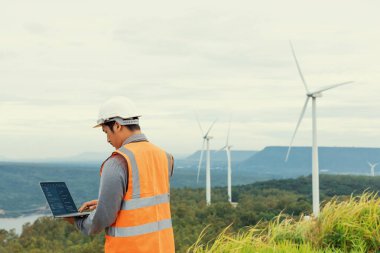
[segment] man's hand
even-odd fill
[[[91,211],[95,209],[96,209],[98,201],[99,200],[92,200],[87,202],[86,202],[80,207],[78,211],[80,212],[87,211]],[[69,224],[74,224],[75,220],[74,217],[67,217],[62,219],[66,220],[64,221],[71,223]]]
[[[98,201],[99,200],[92,200],[87,202],[86,202],[80,207],[78,211],[80,212],[87,211],[91,211],[95,209],[96,209]]]

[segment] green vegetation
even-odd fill
[[[328,246],[332,249],[339,248],[352,247],[351,242],[360,245],[364,245],[361,241],[349,238],[345,241],[340,239],[338,232],[346,232],[346,227],[339,227],[339,224],[346,224],[354,214],[354,206],[350,206],[351,213],[344,214],[346,218],[328,231],[324,232],[326,236],[321,248],[316,247],[317,243],[305,234],[307,226],[300,226],[296,224],[311,224],[313,223],[295,222],[300,220],[303,213],[307,214],[311,213],[311,177],[302,177],[297,179],[275,180],[240,186],[233,188],[233,200],[239,203],[235,209],[227,202],[226,187],[212,188],[212,206],[206,207],[205,201],[205,193],[203,189],[173,189],[171,194],[172,212],[177,252],[186,252],[198,239],[198,244],[191,249],[195,252],[207,252],[215,247],[219,247],[218,242],[228,245],[227,235],[231,240],[240,241],[247,240],[247,246],[252,248],[252,244],[248,246],[248,241],[252,242],[252,238],[257,239],[257,245],[262,244],[262,252],[273,252],[273,247],[276,247],[277,252],[319,252],[314,250],[320,249],[323,253]],[[104,236],[102,234],[91,237],[84,237],[70,225],[58,220],[54,220],[50,218],[41,218],[34,223],[25,225],[23,233],[19,236],[10,231],[0,230],[0,252],[102,252]],[[376,192],[380,190],[380,177],[320,175],[322,201],[333,200],[327,204],[321,217],[325,220],[329,218],[329,224],[334,224],[332,216],[334,208],[339,208],[342,204],[334,199],[335,194],[348,199],[352,193],[360,195],[365,190]],[[369,220],[359,220],[367,212],[373,214],[377,209],[363,209],[363,215],[358,208],[357,216],[358,220],[353,221],[351,230],[344,235],[355,235],[359,238],[367,238],[372,228],[358,225]],[[279,236],[270,243],[262,238],[270,238],[269,237],[274,230]],[[206,232],[199,240],[199,236],[206,226]],[[378,241],[373,241],[373,247],[379,247]],[[368,197],[368,201],[375,201],[374,196]],[[325,225],[314,229],[328,229]],[[327,217],[327,206],[332,213]],[[228,225],[228,229],[224,234],[220,235]],[[353,204],[358,199],[353,199],[349,203]],[[254,229],[261,229],[260,235]],[[321,231],[312,231],[315,235]],[[259,236],[266,232],[266,237]],[[332,230],[337,227],[342,230]],[[365,246],[370,244],[365,240]],[[276,215],[280,218],[273,220]],[[373,224],[380,224],[378,220]],[[327,241],[330,237],[334,241]],[[373,238],[379,235],[374,233]],[[356,226],[358,230],[352,230]],[[252,252],[247,248],[246,252]],[[240,252],[245,252],[243,248]],[[342,244],[333,244],[337,242]]]
[[[0,230],[0,253],[54,253],[58,252],[67,253],[86,253],[103,252],[104,235],[100,235],[89,237],[84,236],[79,232],[70,224],[62,220],[55,220],[48,217],[44,217],[39,219],[32,225],[28,223],[24,225],[22,234],[18,237],[12,230],[8,232],[4,230]]]
[[[203,233],[198,240],[188,251],[197,253],[226,252],[326,252],[377,252],[380,248],[380,200],[376,194],[368,192],[356,197],[352,196],[347,200],[341,202],[337,197],[326,203],[318,219],[301,217],[297,219],[287,215],[280,215],[266,225],[259,224],[251,228],[247,231],[234,234],[230,234],[225,230],[213,241],[207,244],[201,244]]]

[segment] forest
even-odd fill
[[[246,231],[258,223],[265,225],[280,213],[292,215],[297,217],[303,214],[308,215],[311,211],[311,176],[293,179],[273,180],[246,185],[237,186],[233,187],[233,201],[239,204],[233,208],[227,200],[227,189],[223,187],[212,188],[212,202],[211,206],[206,206],[204,190],[188,188],[172,189],[171,196],[171,205],[176,247],[177,252],[186,252],[198,239],[203,230],[205,234],[200,241],[210,242],[228,226],[231,232]],[[39,218],[34,224],[24,224],[22,235],[16,235],[14,231],[0,230],[0,253],[7,252],[42,252],[103,252],[104,234],[88,237],[80,234],[74,227],[67,223],[47,217]],[[342,199],[348,198],[352,195],[359,195],[366,191],[378,192],[380,188],[380,177],[337,175],[320,175],[320,185],[322,206],[335,196],[342,196]]]

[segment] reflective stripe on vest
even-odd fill
[[[106,234],[110,236],[117,237],[127,237],[140,235],[154,232],[173,227],[172,226],[172,224],[171,219],[165,219],[167,220],[163,220],[156,222],[150,223],[138,226],[130,227],[110,227],[106,229]]]
[[[162,195],[157,195],[152,197],[140,198],[138,199],[124,200],[122,204],[121,210],[132,210],[145,207],[152,206],[164,203],[169,203],[170,201],[170,199],[169,194],[160,194]]]
[[[139,198],[140,196],[140,182],[137,164],[134,156],[132,152],[127,149],[123,146],[118,150],[123,153],[127,156],[129,157],[131,164],[133,183],[132,187],[133,191],[132,190],[133,195],[132,198]]]

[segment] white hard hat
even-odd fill
[[[108,121],[115,121],[122,125],[126,125],[139,124],[139,119],[131,119],[141,117],[138,112],[133,102],[129,99],[125,97],[120,96],[116,96],[109,99],[101,105],[98,116],[97,125],[93,127],[99,127]]]

